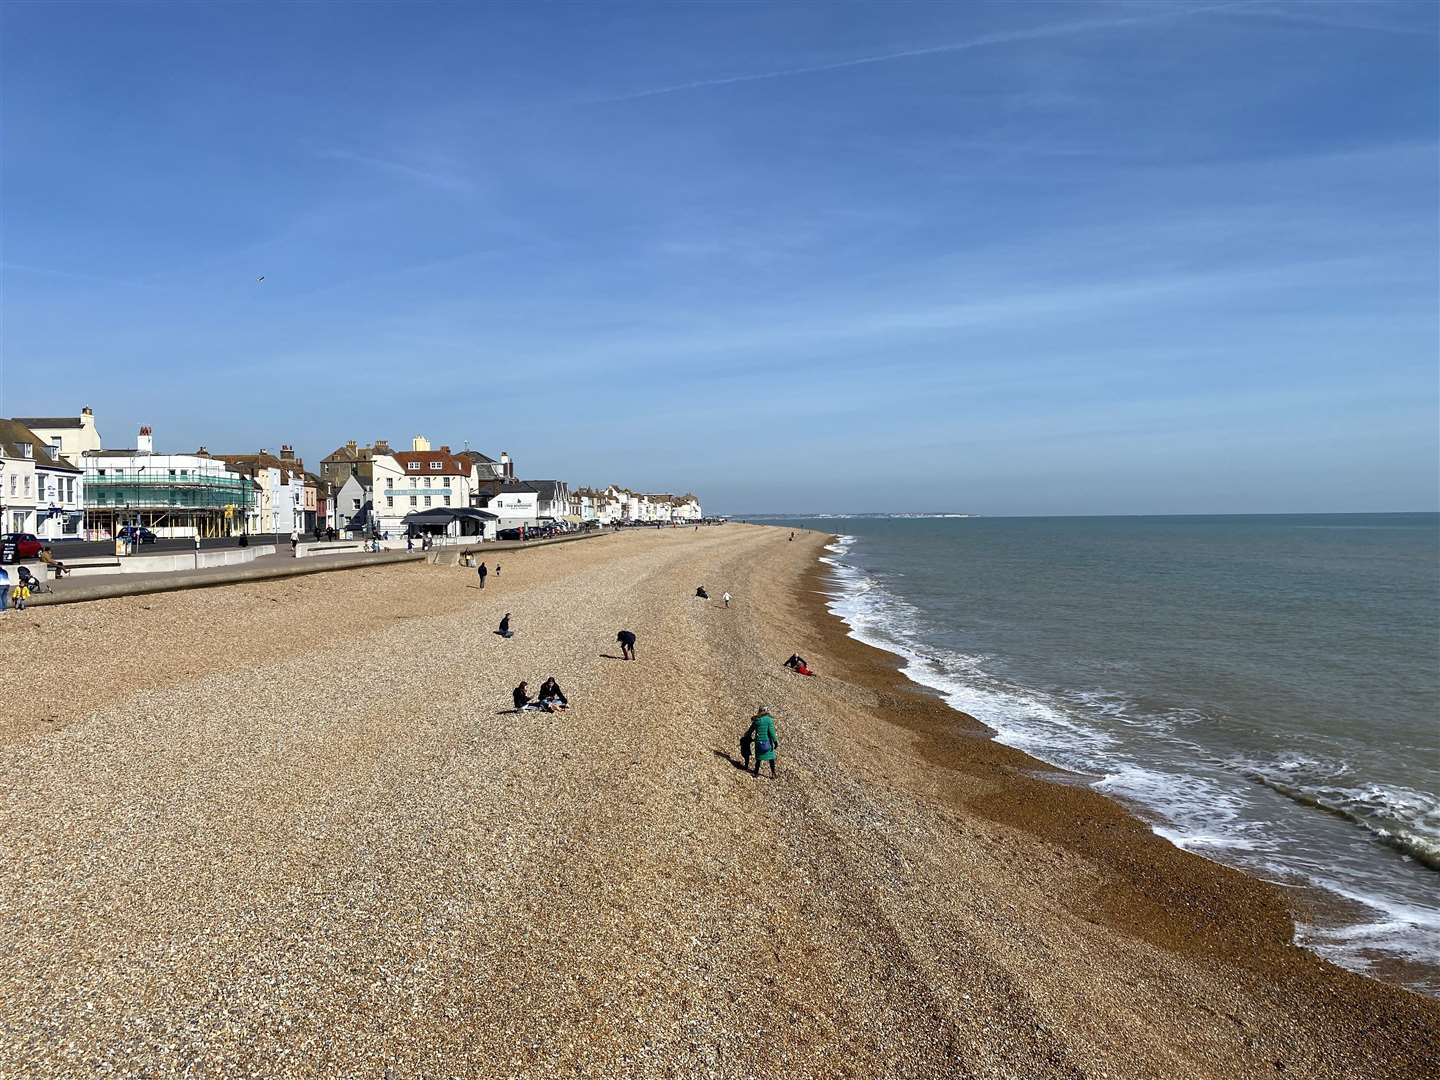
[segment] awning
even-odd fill
[[[410,511],[403,520],[405,523],[424,524],[447,524],[452,521],[459,520],[484,521],[497,519],[497,515],[481,510],[470,508],[436,507],[424,510]]]

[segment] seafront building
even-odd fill
[[[77,467],[84,453],[102,448],[102,440],[96,427],[93,412],[90,407],[84,406],[77,417],[17,417],[14,421],[27,427],[50,447],[51,456],[63,457]]]
[[[558,522],[566,519],[570,510],[568,485],[564,481],[554,480],[534,480],[527,482],[537,489],[536,511],[538,519]]]
[[[277,453],[212,453],[204,446],[185,454],[156,454],[152,428],[141,426],[134,448],[104,449],[92,409],[84,407],[76,417],[33,417],[0,422],[0,524],[5,531],[34,532],[44,540],[108,539],[126,525],[144,527],[163,537],[225,537],[251,533],[308,534],[331,527],[351,535],[399,537],[414,533],[493,537],[497,531],[552,524],[675,523],[701,520],[702,512],[696,496],[638,492],[620,486],[571,488],[564,480],[527,481],[517,478],[514,460],[503,450],[496,460],[477,450],[434,447],[424,435],[415,436],[408,451],[395,451],[384,438],[363,447],[352,439],[325,457],[319,473],[308,472],[289,443]]]
[[[287,534],[293,530],[304,532],[313,528],[313,517],[307,525],[304,462],[296,457],[292,447],[287,444],[282,446],[278,457],[263,449],[253,454],[211,454],[202,446],[197,453],[222,461],[232,471],[253,480],[258,487],[259,495],[252,532]]]
[[[471,509],[475,484],[474,468],[471,461],[461,455],[453,454],[449,445],[433,448],[427,438],[417,435],[412,440],[412,450],[373,455],[372,462],[374,516],[381,533],[399,536],[407,531],[406,516],[428,510]]]
[[[19,420],[0,420],[0,516],[1,532],[28,532],[48,541],[79,538],[83,528],[83,472],[58,452],[58,442],[51,443]]]
[[[194,454],[159,454],[154,451],[152,428],[141,426],[135,448],[89,450],[83,454],[85,519],[85,532],[90,539],[106,539],[126,525],[142,526],[164,537],[214,537],[236,535],[244,531],[259,531],[256,514],[258,486],[252,478],[230,469],[223,460],[202,451]]]
[[[539,521],[539,489],[534,485],[523,481],[508,480],[504,481],[488,481],[477,486],[474,507],[488,511],[496,517],[496,530],[534,527]]]

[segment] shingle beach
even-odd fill
[[[1419,1078],[1440,1063],[1440,1003],[1330,966],[1293,945],[1285,893],[1175,849],[1118,806],[987,739],[976,723],[908,685],[889,657],[849,639],[820,603],[822,535],[736,525],[625,534],[505,555],[483,592],[465,568],[408,564],[30,610],[0,618],[0,646],[37,659],[8,667],[0,713],[0,1077],[1157,1077]],[[779,718],[779,779],[740,770],[737,740],[762,702]],[[567,714],[511,713],[511,687],[555,675],[572,701]],[[42,657],[63,648],[79,658],[75,677],[57,680]],[[635,630],[639,660],[622,663],[614,634]],[[780,666],[797,649],[820,673],[808,680]],[[506,611],[517,634],[507,641],[492,632]]]

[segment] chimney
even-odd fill
[[[447,454],[447,455],[451,453],[451,449],[449,445],[442,445],[440,448],[441,453]]]
[[[388,454],[392,451],[387,440],[381,439],[376,439],[373,444],[372,449],[373,453],[380,454]]]
[[[80,420],[82,429],[89,429],[94,427],[94,423],[93,412],[89,406],[84,406],[81,411]]]
[[[137,444],[137,450],[142,453],[153,453],[153,434],[151,425],[142,425],[139,430],[139,434]]]
[[[513,464],[507,452],[502,451],[500,457],[501,471],[503,476],[507,478],[513,478]]]
[[[282,444],[280,454],[281,460],[293,461],[295,457],[293,447],[288,444]]]
[[[198,449],[195,456],[200,457],[210,457],[207,446],[201,445]]]
[[[412,438],[412,452],[427,452],[431,449],[431,445],[426,437],[422,435],[417,435]]]
[[[358,443],[354,440],[349,440],[346,444],[347,449],[353,452],[358,449]]]

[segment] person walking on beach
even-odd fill
[[[722,596],[725,608],[729,608],[732,597],[730,593],[727,590]]]
[[[502,618],[497,631],[498,635],[507,639],[513,636],[513,632],[510,627],[511,614],[507,611]]]
[[[769,707],[762,705],[752,719],[746,734],[754,754],[753,774],[759,778],[761,762],[769,762],[772,780],[776,775],[776,755],[778,744],[778,732],[776,722]],[[742,751],[745,746],[742,740]]]
[[[290,541],[292,549],[292,556],[298,556],[298,542],[299,538],[298,529],[292,527],[292,531],[290,535]]]
[[[502,567],[498,561],[495,568],[494,573],[497,578],[500,576]]]
[[[636,635],[631,631],[622,628],[617,634],[616,640],[620,644],[622,653],[622,660],[636,660],[635,651]]]
[[[483,590],[485,586],[487,576],[489,572],[486,564],[482,561],[477,571],[479,583],[479,588]]]

